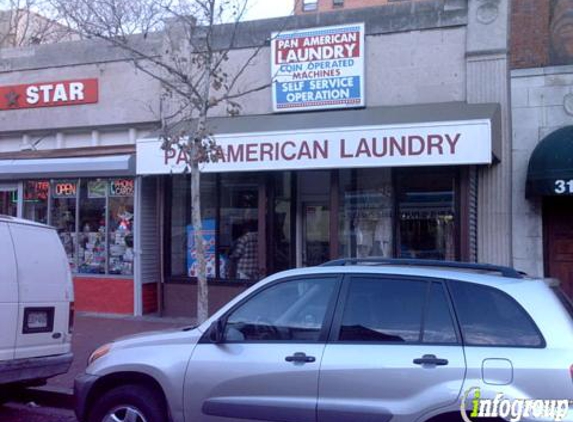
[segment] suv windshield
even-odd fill
[[[552,287],[552,289],[571,317],[573,320],[573,305],[571,301],[563,291],[560,287],[554,286],[556,287]]]

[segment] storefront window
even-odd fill
[[[339,216],[340,236],[340,257],[384,257],[388,258],[393,256],[393,215],[394,199],[390,169],[380,169],[368,169],[346,170],[340,172],[340,189],[339,202],[340,212]]]
[[[39,181],[24,181],[24,199],[23,206],[24,218],[45,224],[48,224],[48,210],[49,198],[50,182],[46,180]]]
[[[188,274],[187,265],[187,228],[191,221],[190,182],[190,177],[185,175],[174,175],[171,180],[172,185],[171,190],[171,211],[170,215],[171,225],[171,234],[168,240],[170,248],[170,252],[171,275],[177,277],[185,276]]]
[[[191,180],[189,175],[177,175],[172,177],[171,220],[171,237],[170,241],[171,253],[171,275],[177,277],[197,277],[196,249],[191,217]],[[217,177],[212,174],[203,174],[201,178],[201,196],[203,236],[205,241],[207,265],[207,277],[212,278],[221,277],[221,270],[224,275],[225,269],[224,260],[219,254],[219,276],[217,272],[216,248],[217,190]]]
[[[128,178],[106,179],[95,179],[37,180],[24,182],[24,218],[54,226],[57,230],[67,255],[72,271],[82,274],[98,274],[133,275],[134,254],[133,249],[133,229],[135,180]]]
[[[9,186],[8,187],[4,187],[0,185],[0,214],[12,216],[16,216],[17,214],[18,194],[17,187],[13,187]]]
[[[134,206],[134,179],[111,179],[108,186],[109,204],[109,274],[133,275],[133,269],[134,253],[133,250],[134,243],[133,228]]]
[[[400,171],[397,176],[398,196],[398,210],[399,214],[398,225],[398,257],[407,258],[447,260],[455,260],[457,256],[456,247],[455,188],[456,176],[454,172],[424,170],[424,171]]]
[[[82,180],[80,192],[80,218],[79,249],[78,256],[79,260],[78,273],[105,274],[106,270],[106,198],[107,180],[95,179],[97,180]]]
[[[221,255],[217,256],[216,252],[217,248],[217,226],[216,222],[217,218],[217,180],[215,175],[211,174],[206,174],[201,176],[201,206],[202,228],[205,252],[207,278],[218,278],[225,277],[226,271],[226,261]],[[196,277],[198,272],[198,263],[196,257],[196,252],[194,232],[190,218],[186,227],[187,249],[187,274],[191,277]],[[190,208],[190,184],[189,187],[189,195],[188,208]],[[191,179],[187,179],[189,185]],[[188,217],[191,218],[190,212]]]
[[[330,203],[331,170],[321,170],[315,171],[300,172],[298,175],[298,187],[299,209],[301,217],[301,229],[300,234],[302,241],[302,247],[299,256],[299,261],[302,266],[312,266],[319,265],[329,260],[330,254],[330,220],[331,216]]]
[[[269,211],[267,226],[269,231],[268,240],[268,251],[267,256],[269,272],[275,272],[290,269],[295,265],[295,241],[296,234],[294,230],[296,226],[293,219],[296,214],[295,202],[293,198],[293,184],[296,177],[293,172],[276,172],[267,174],[267,180],[269,195],[268,202],[272,207]]]
[[[76,271],[77,230],[76,223],[76,212],[78,188],[78,180],[57,180],[52,182],[51,187],[52,208],[51,213],[51,223],[57,230],[67,255],[72,271]]]
[[[221,278],[249,280],[258,280],[259,275],[258,244],[259,240],[258,231],[258,175],[251,173],[227,175],[221,175],[221,183],[220,236],[219,241],[221,256]]]

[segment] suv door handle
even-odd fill
[[[316,358],[312,356],[307,356],[305,353],[301,352],[296,352],[298,353],[294,353],[294,355],[285,357],[285,361],[287,362],[300,363],[312,363],[316,361]]]
[[[417,365],[428,365],[443,366],[448,365],[449,361],[446,359],[442,359],[438,358],[434,355],[428,354],[429,355],[425,355],[421,358],[415,359],[414,358],[413,363]]]

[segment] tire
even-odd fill
[[[167,422],[167,413],[161,397],[155,390],[142,385],[125,385],[113,389],[104,394],[96,401],[87,418],[87,422],[105,422],[110,421],[133,422]],[[111,417],[115,414],[115,419]]]

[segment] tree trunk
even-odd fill
[[[200,188],[201,184],[200,180],[201,176],[199,169],[199,164],[197,159],[192,159],[190,164],[191,168],[191,198],[192,220],[196,257],[198,270],[197,275],[198,284],[197,285],[197,323],[201,324],[209,317],[208,302],[208,289],[206,267],[206,262],[204,238],[203,234],[201,208]],[[191,146],[191,157],[197,157],[198,148],[195,140],[190,140]]]

